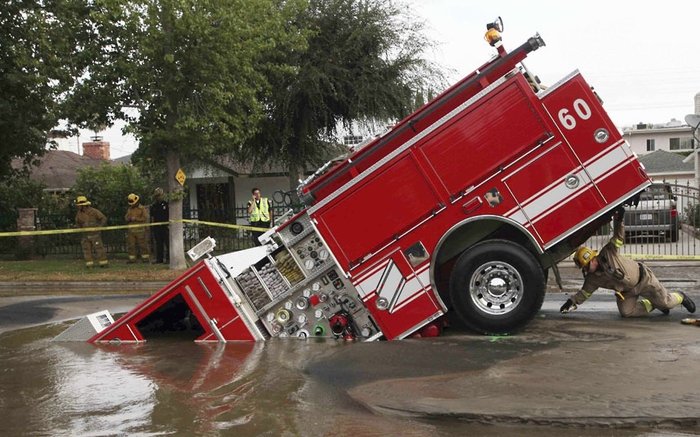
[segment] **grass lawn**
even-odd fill
[[[168,266],[161,264],[155,265],[143,263],[127,264],[125,260],[109,259],[109,268],[97,268],[87,269],[82,259],[54,258],[46,258],[23,261],[9,260],[0,260],[0,282],[24,282],[39,281],[56,282],[60,281],[113,282],[169,282],[180,276],[186,270],[170,270]]]

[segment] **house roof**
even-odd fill
[[[677,172],[694,172],[694,166],[692,162],[683,162],[684,157],[675,153],[670,152],[663,150],[659,150],[639,157],[639,161],[644,165],[646,172],[651,174]]]
[[[51,150],[39,159],[40,166],[31,168],[30,178],[34,181],[45,184],[48,190],[53,191],[59,191],[68,189],[75,185],[77,178],[77,169],[83,168],[88,166],[97,167],[106,162],[111,163],[114,162],[77,154],[73,152],[60,150]],[[12,163],[13,168],[22,168],[22,163],[21,159],[14,159]]]

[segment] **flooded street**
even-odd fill
[[[360,385],[369,386],[399,378],[434,378],[467,371],[484,370],[499,363],[507,363],[556,348],[561,340],[538,338],[538,330],[517,340],[503,341],[456,332],[440,338],[390,342],[356,343],[328,340],[274,340],[263,343],[200,344],[166,340],[135,345],[129,344],[95,346],[87,343],[50,341],[71,324],[64,322],[8,332],[0,335],[0,410],[4,413],[0,436],[380,436],[581,436],[672,436],[695,435],[696,428],[644,429],[597,427],[587,428],[517,424],[487,425],[445,418],[421,419],[394,414],[376,414],[352,398],[347,391]],[[513,398],[499,392],[503,402],[512,402]]]

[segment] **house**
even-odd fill
[[[663,150],[656,151],[639,157],[639,161],[643,164],[647,173],[653,181],[658,182],[665,181],[682,185],[694,183],[695,177],[695,170],[693,162],[686,162],[684,156]]]
[[[30,179],[46,186],[46,191],[53,193],[65,192],[75,185],[79,169],[91,166],[98,167],[105,162],[110,162],[110,145],[98,137],[90,142],[83,143],[84,155],[64,150],[51,150],[39,159],[39,166],[31,168]],[[12,164],[17,169],[22,167],[22,159],[15,158]]]
[[[297,183],[290,187],[290,182],[286,167],[278,163],[269,163],[256,167],[251,163],[241,162],[228,156],[221,156],[204,162],[187,165],[183,168],[187,176],[188,196],[184,201],[184,211],[190,210],[194,212],[205,211],[209,214],[219,211],[220,215],[211,218],[233,222],[231,214],[238,207],[237,224],[247,224],[247,202],[251,197],[252,188],[259,188],[263,197],[273,200],[277,214],[287,210],[288,206],[274,202],[274,192],[279,191],[287,192],[296,189]],[[329,161],[350,151],[352,146],[337,145],[330,149],[325,159]],[[309,164],[304,172],[304,177],[313,173],[318,166]],[[199,215],[198,219],[208,219]]]
[[[692,204],[696,204],[698,200],[697,181],[695,174],[695,161],[687,159],[692,158],[693,154],[689,155],[686,159],[681,155],[663,150],[656,151],[639,157],[639,161],[643,164],[647,173],[654,182],[666,182],[670,184],[673,191],[677,198],[677,203],[678,211],[685,211]]]
[[[693,150],[697,145],[692,133],[692,128],[686,124],[673,118],[671,121],[663,124],[645,124],[641,123],[632,127],[623,128],[623,135],[635,153],[640,156],[659,150],[663,150],[673,152],[688,152]]]

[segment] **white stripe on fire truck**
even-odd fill
[[[371,276],[373,276],[377,273],[384,270],[389,262],[393,262],[391,258],[388,258],[381,263],[371,267],[371,268],[359,275],[355,277],[355,280],[353,281],[353,285],[356,285],[366,281]],[[429,270],[430,264],[425,262],[420,268],[413,270],[412,268],[412,273],[407,276],[409,279],[416,275],[422,277],[424,273]]]
[[[620,141],[606,150],[590,159],[585,165],[587,172],[579,166],[575,173],[583,183],[573,190],[565,187],[560,180],[554,182],[529,198],[521,202],[520,208],[514,208],[505,216],[527,227],[530,223],[534,224],[545,217],[554,210],[581,195],[593,185],[587,176],[590,175],[595,183],[600,182],[616,172],[634,157],[624,150]],[[504,182],[508,183],[506,178]]]
[[[416,299],[425,293],[428,288],[425,284],[427,284],[425,276],[421,282],[421,276],[428,275],[430,274],[426,268],[422,275],[412,275],[412,279],[408,280],[400,292],[395,296],[393,301],[388,310],[391,313],[396,312]]]
[[[429,266],[423,267],[420,272],[416,272],[404,277],[394,262],[390,260],[386,263],[382,263],[383,269],[379,271],[373,269],[374,273],[364,280],[354,284],[365,304],[374,297],[387,299],[389,303],[388,312],[392,313],[399,310],[426,292],[430,288],[424,284],[429,284]]]
[[[389,258],[381,263],[372,267],[354,279],[353,284],[358,290],[361,297],[363,297],[374,293],[378,287],[382,278],[390,263],[393,265],[395,263]],[[411,280],[416,276],[424,276],[429,271],[429,263],[427,263],[417,271],[413,271],[404,279]]]

